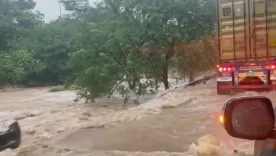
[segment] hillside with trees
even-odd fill
[[[34,11],[35,3],[31,0],[0,0],[0,86],[20,85],[29,87],[47,85],[64,85],[69,86],[73,84],[81,89],[80,95],[89,100],[93,100],[98,97],[109,96],[116,90],[124,90],[128,88],[139,95],[144,94],[149,86],[158,89],[158,84],[162,83],[167,90],[170,86],[168,80],[170,73],[176,73],[192,82],[199,72],[208,70],[214,67],[217,61],[216,40],[216,5],[214,0],[169,0],[165,1],[151,0],[106,0],[90,5],[88,0],[61,0],[68,12],[54,21],[45,24],[43,14]]]

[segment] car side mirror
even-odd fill
[[[268,98],[261,96],[257,96],[255,97],[247,97],[233,98],[227,101],[224,105],[220,119],[222,121],[227,132],[230,136],[243,139],[254,140],[264,140],[268,138],[273,135],[273,132],[275,121],[272,103]]]
[[[19,147],[21,143],[21,132],[20,127],[18,123],[19,122],[14,122],[14,123],[10,125],[8,130],[4,132],[0,133],[0,151],[1,151],[5,150],[9,148],[11,149],[15,149]]]

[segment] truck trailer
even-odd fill
[[[217,0],[217,11],[218,43],[219,63],[217,66],[217,94],[224,95],[233,93],[233,91],[242,89],[243,90],[271,90],[276,89],[276,0]]]

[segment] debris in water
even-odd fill
[[[194,142],[189,148],[189,153],[194,155],[201,156],[219,156],[220,152],[220,147],[219,149],[218,143],[215,137],[211,134],[208,134],[202,137],[197,140],[198,145],[197,146]]]
[[[24,113],[20,115],[19,115],[14,118],[14,120],[18,120],[16,121],[22,120],[28,118],[39,116],[43,113]]]

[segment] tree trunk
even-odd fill
[[[135,88],[135,84],[130,80],[129,79],[127,80],[129,89],[132,90]]]
[[[138,90],[138,95],[142,95],[143,90],[142,86],[143,88],[143,86],[140,82]]]
[[[189,78],[189,82],[191,82],[195,80],[194,76],[194,72],[192,71],[190,71],[188,76]]]
[[[176,51],[174,51],[174,43],[169,43],[170,47],[166,54],[165,58],[165,62],[163,68],[162,83],[163,81],[166,90],[168,90],[170,88],[168,80],[168,68],[170,59],[175,56]]]
[[[154,81],[155,85],[155,90],[156,92],[159,88],[159,82],[156,78]]]
[[[112,98],[110,97],[112,96],[114,92],[123,81],[122,79],[120,82],[115,85],[113,89],[109,92],[108,97],[108,98]]]
[[[168,61],[166,60],[165,64],[164,62],[162,77],[162,81],[164,85],[166,91],[167,90],[169,89],[168,74]]]

